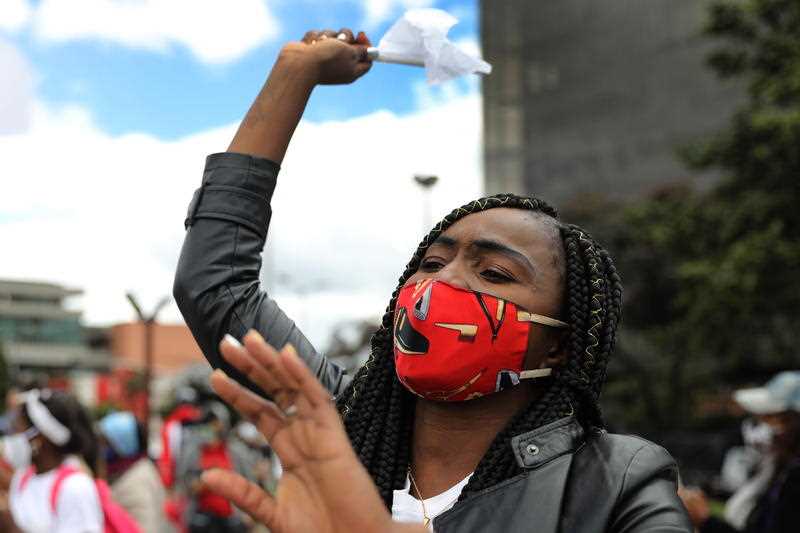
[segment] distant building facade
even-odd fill
[[[52,283],[6,280],[0,280],[0,338],[7,363],[14,370],[24,369],[48,371],[71,370],[78,368],[104,369],[108,367],[108,352],[90,349],[85,342],[80,311],[70,310],[64,305],[67,299],[81,294],[80,290],[71,289]]]
[[[736,83],[720,81],[704,64],[711,43],[702,33],[709,0],[558,0],[483,0],[480,7],[482,51],[485,58],[493,64],[494,72],[483,79],[485,174],[487,193],[508,192],[535,194],[559,206],[584,193],[603,193],[618,197],[639,194],[659,184],[689,176],[674,152],[679,145],[722,128],[744,93]],[[700,176],[705,182],[714,176]]]
[[[181,371],[190,366],[201,364],[206,365],[206,360],[187,326],[180,324],[154,324],[153,329],[153,358],[154,374],[159,375],[170,375]],[[110,350],[115,360],[115,364],[129,368],[142,368],[145,360],[145,335],[144,326],[141,322],[116,324],[109,329]]]

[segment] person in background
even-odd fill
[[[169,527],[164,510],[166,493],[157,469],[146,453],[146,438],[142,426],[131,412],[116,412],[103,417],[98,424],[106,470],[106,475],[115,501],[124,507],[145,533],[166,533],[173,530]]]
[[[251,478],[251,462],[241,455],[229,440],[230,434],[230,415],[226,407],[218,402],[210,402],[205,409],[205,414],[201,423],[186,426],[183,433],[182,444],[177,467],[177,478],[183,485],[189,500],[186,521],[189,533],[237,533],[246,531],[245,525],[240,514],[227,499],[208,489],[201,479],[202,472],[212,469],[234,471]]]
[[[176,485],[176,470],[182,444],[181,445],[185,425],[190,424],[201,418],[203,412],[195,405],[198,396],[196,390],[189,386],[182,386],[175,391],[175,406],[164,419],[161,431],[162,451],[157,463],[162,482],[167,490],[167,499],[165,505],[165,513],[168,519],[179,532],[186,532],[186,526],[184,522],[187,506],[186,497]]]
[[[0,530],[6,532],[43,533],[101,533],[104,529],[104,516],[93,475],[97,468],[98,456],[97,440],[87,413],[74,397],[66,393],[34,390],[26,393],[13,423],[15,445],[28,450],[31,466],[16,468],[12,479],[6,512],[0,514]]]
[[[726,503],[725,520],[711,516],[707,499],[702,491],[694,489],[683,489],[679,493],[687,508],[693,523],[700,533],[731,533],[739,531],[747,533],[784,533],[800,531],[800,446],[800,371],[788,371],[777,374],[763,387],[739,390],[735,393],[734,400],[744,409],[756,417],[758,425],[750,430],[759,433],[766,451],[757,471]]]

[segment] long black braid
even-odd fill
[[[563,244],[566,264],[564,318],[570,325],[567,360],[554,374],[554,378],[542,397],[517,414],[495,438],[462,492],[461,499],[516,475],[520,470],[510,450],[510,439],[515,435],[529,431],[573,413],[587,430],[604,427],[598,400],[605,377],[607,364],[612,351],[622,303],[622,288],[620,278],[608,253],[578,226],[557,223]],[[500,194],[471,202],[451,212],[423,239],[399,280],[381,324],[371,340],[371,355],[337,403],[352,444],[377,486],[387,506],[391,509],[393,490],[404,487],[410,459],[410,447],[415,397],[404,388],[396,377],[392,343],[393,314],[400,289],[417,270],[429,246],[450,226],[467,215],[493,208],[503,207],[529,210],[556,220],[557,211],[541,200],[506,194]]]

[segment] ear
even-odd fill
[[[567,344],[569,337],[569,333],[567,329],[555,331],[551,336],[551,344],[543,361],[543,367],[555,368],[564,364],[567,359]]]
[[[567,330],[556,330],[551,328],[547,328],[549,331],[544,332],[540,335],[530,335],[529,342],[524,364],[524,369],[529,370],[544,368],[556,368],[564,364],[567,359],[567,348],[569,336]]]

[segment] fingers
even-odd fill
[[[255,383],[268,395],[274,399],[276,394],[280,392],[281,388],[279,380],[273,374],[269,361],[277,359],[277,352],[259,336],[258,337],[265,346],[259,352],[258,360],[243,346],[230,335],[226,335],[220,345],[220,350],[225,360]],[[246,337],[244,342],[248,342]]]
[[[320,41],[332,38],[336,38],[345,42],[350,43],[354,42],[355,40],[352,33],[349,29],[343,28],[337,32],[331,29],[317,30],[310,30],[306,32],[301,40],[307,44],[313,44]]]
[[[278,364],[278,353],[256,332],[252,330],[244,337],[244,347],[227,334],[219,348],[225,360],[255,383],[283,409],[294,403],[294,392],[286,387],[288,380],[282,365]]]
[[[354,46],[357,52],[356,60],[360,63],[367,62],[371,64],[371,60],[368,54],[368,47],[363,45],[358,45],[358,44]]]
[[[372,60],[367,60],[358,63],[355,67],[355,75],[356,79],[360,78],[370,70],[372,66]]]
[[[335,32],[334,30],[329,29],[325,29],[320,32],[319,40],[322,40],[330,38],[336,38],[339,32]]]
[[[307,366],[299,358],[296,351],[293,346],[288,345],[280,352],[280,357],[285,366],[288,375],[293,379],[298,391],[308,403],[311,408],[318,408],[331,405],[331,395],[311,373]]]
[[[364,45],[368,47],[373,45],[372,44],[372,43],[363,31],[359,32],[356,38],[356,43]]]
[[[259,368],[258,375],[262,377],[266,392],[271,396],[279,407],[284,410],[295,403],[296,387],[291,386],[292,381],[280,361],[278,354],[274,348],[267,343],[259,333],[251,329],[244,337],[244,347],[246,351],[258,364]]]
[[[311,44],[311,43],[316,41],[318,37],[318,32],[314,30],[308,30],[304,35],[301,41],[307,44]]]
[[[356,42],[355,36],[352,31],[348,28],[343,28],[339,30],[339,31],[336,37],[341,40],[349,44],[352,44]]]
[[[305,33],[301,41],[307,44],[312,44],[316,42],[330,38],[336,38],[348,44],[358,44],[368,46],[372,46],[371,41],[362,30],[356,36],[350,28],[341,28],[337,33],[330,29],[322,30],[310,30]]]
[[[227,337],[221,344],[221,350],[226,360],[243,373],[272,397],[284,416],[314,417],[314,410],[322,407],[330,410],[331,396],[301,360],[292,346],[288,344],[279,354],[256,332],[252,330],[244,337],[244,346],[237,346]],[[221,371],[217,371],[212,378],[214,386],[220,388],[219,395],[228,394],[224,398],[247,416],[254,417],[260,416],[260,411],[273,404],[264,400],[228,378]],[[270,419],[276,418],[272,411]]]
[[[211,384],[215,392],[245,418],[255,425],[267,440],[271,441],[276,431],[285,424],[285,417],[275,404],[258,396],[231,379],[222,370],[215,370],[211,377]]]
[[[273,527],[272,521],[275,515],[275,501],[271,496],[258,486],[236,473],[228,470],[213,469],[204,473],[202,479],[209,489],[227,499],[248,514],[256,521],[264,524],[269,528]]]

